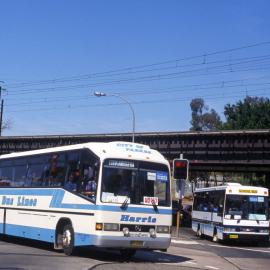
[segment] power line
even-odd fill
[[[180,69],[186,67],[199,66],[203,65],[204,66],[208,65],[207,66],[218,63],[230,62],[230,64],[233,64],[233,61],[247,60],[249,59],[260,60],[264,60],[270,56],[270,55],[263,55],[259,56],[247,57],[242,58],[228,59],[215,61],[199,63],[195,63],[183,65],[176,65],[165,67],[156,68],[152,69],[146,69],[134,71],[130,71],[117,73],[107,74],[109,75],[103,74],[94,76],[90,76],[82,78],[69,79],[63,80],[53,80],[54,83],[60,83],[74,81],[82,81],[96,78],[100,78],[116,76],[123,75],[130,75],[140,73],[150,72],[157,71],[175,69]],[[12,86],[9,88],[17,88]]]
[[[137,69],[141,69],[143,68],[157,66],[174,63],[191,60],[199,58],[203,58],[205,61],[205,58],[210,56],[233,52],[236,51],[252,48],[260,46],[269,45],[270,41],[266,41],[268,42],[263,42],[234,48],[223,50],[216,51],[199,55],[191,56],[182,58],[149,64],[130,67],[118,69],[111,70],[103,72],[92,73],[83,75],[67,77],[59,78],[57,79],[41,80],[26,82],[24,82],[9,84],[8,85],[9,88],[15,88],[19,87],[32,86],[44,84],[54,84],[60,82],[64,82],[72,80],[75,80],[94,77],[98,75],[112,74],[117,72],[124,71],[133,71]],[[204,62],[204,60],[202,64],[206,63]]]
[[[180,92],[187,92],[185,91],[192,92],[200,92],[206,90],[216,89],[218,90],[222,89],[223,90],[227,88],[244,87],[251,87],[263,85],[269,85],[270,83],[270,82],[256,83],[243,84],[243,80],[235,80],[233,81],[238,81],[242,82],[235,85],[224,85],[228,83],[228,81],[222,81],[214,84],[216,85],[215,86],[207,87],[202,87],[205,85],[210,85],[208,84],[202,84],[198,85],[198,84],[182,86],[183,87],[174,87],[173,89],[167,88],[156,90],[152,90],[151,92],[143,90],[139,91],[115,93],[114,94],[123,94],[127,96],[138,95],[138,94],[143,95],[147,95],[162,94]],[[86,95],[82,96],[67,96],[47,98],[42,98],[36,101],[32,101],[15,103],[9,103],[5,106],[9,108],[13,106],[28,105],[39,104],[51,102],[55,103],[56,102],[71,101],[69,100],[75,101],[96,98],[94,97],[89,95]],[[195,89],[186,89],[189,88],[192,87]]]
[[[258,60],[251,60],[241,61],[236,63],[232,63],[223,65],[214,66],[197,69],[174,72],[162,74],[157,74],[138,77],[132,78],[122,78],[115,80],[99,82],[87,84],[76,85],[66,86],[62,86],[46,88],[30,89],[13,91],[7,95],[16,95],[21,93],[28,94],[32,94],[36,92],[40,93],[41,92],[47,92],[64,91],[76,88],[94,87],[98,86],[116,84],[134,82],[144,82],[148,81],[157,80],[171,79],[181,77],[185,78],[186,77],[190,77],[194,76],[194,71],[196,76],[208,75],[232,72],[236,72],[247,71],[244,69],[239,67],[238,69],[236,66],[240,66],[244,64],[253,63],[253,67],[260,70],[266,68],[261,64],[270,64],[268,62],[270,59],[270,54],[269,57],[259,60],[260,62],[256,63]],[[215,70],[219,70],[220,68],[221,70],[215,72]],[[255,68],[250,70],[256,70]],[[196,72],[197,72],[201,74],[196,74]],[[199,72],[207,72],[205,73],[201,73]],[[224,68],[226,70],[222,70]]]
[[[29,109],[19,110],[9,111],[9,113],[22,112],[44,111],[62,110],[71,109],[85,108],[94,107],[100,107],[113,106],[126,105],[126,103],[109,103],[105,104],[93,104],[83,105],[81,104],[77,106],[78,105],[70,105],[63,107],[59,107],[55,108],[49,107],[45,108]],[[133,105],[145,104],[164,103],[172,102],[177,101],[189,101],[195,97],[193,95],[192,97],[176,98],[176,97],[168,99],[153,100],[132,102]],[[205,95],[202,97],[206,98],[205,97],[213,99],[217,98],[218,99],[223,98],[221,99],[232,97],[237,97],[241,96],[242,97],[244,95],[237,95],[229,96],[228,93],[232,93],[235,94],[235,91],[231,92],[226,92],[226,96],[224,96],[224,93],[220,95],[212,95],[214,94],[209,95]],[[249,92],[250,92],[264,91],[265,92],[261,94],[264,95],[266,90],[270,90],[270,88],[261,88],[263,89],[250,90]],[[238,91],[238,93],[246,93],[246,89],[242,91]]]

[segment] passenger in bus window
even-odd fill
[[[90,167],[89,166],[90,170],[87,177],[88,178],[85,187],[85,191],[83,193],[89,197],[94,200],[96,199],[97,182],[97,178],[96,176],[93,172],[92,168]],[[90,171],[90,175],[89,173]]]
[[[70,174],[69,177],[68,181],[65,183],[64,187],[69,190],[72,191],[76,191],[77,189],[76,177],[74,172]]]

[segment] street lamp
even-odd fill
[[[130,102],[129,102],[124,98],[121,96],[117,94],[107,94],[103,92],[99,92],[95,91],[94,94],[95,96],[99,97],[110,96],[114,96],[119,98],[129,105],[130,108],[132,112],[133,120],[133,127],[132,142],[135,142],[135,113],[133,108]]]

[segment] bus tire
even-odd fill
[[[202,237],[202,233],[200,229],[200,226],[198,226],[197,229],[196,236],[201,238]]]
[[[130,260],[136,253],[136,249],[123,249],[121,250],[120,251],[121,257],[125,260]]]
[[[74,252],[74,230],[71,224],[68,224],[64,226],[62,235],[63,239],[63,250],[65,254],[65,255],[69,256],[73,254]]]
[[[218,235],[217,234],[217,230],[215,227],[212,239],[212,241],[216,243],[219,242]]]

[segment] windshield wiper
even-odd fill
[[[154,201],[155,200],[151,200],[151,202],[155,211],[158,212],[158,208]]]
[[[121,207],[122,209],[126,209],[129,203],[128,202],[129,198],[128,195],[122,204]]]

